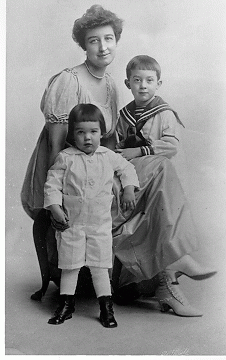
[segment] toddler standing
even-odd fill
[[[124,211],[132,211],[135,206],[134,188],[140,185],[133,165],[119,155],[104,147],[100,146],[100,140],[105,131],[105,122],[101,112],[94,104],[79,104],[71,110],[69,117],[68,139],[73,146],[61,151],[58,155],[53,166],[49,170],[44,189],[45,196],[44,207],[50,211],[54,221],[62,227],[56,234],[58,249],[58,266],[62,270],[60,288],[60,305],[55,314],[48,322],[52,324],[61,324],[67,319],[71,318],[74,311],[74,295],[76,288],[79,271],[82,266],[88,266],[90,270],[94,287],[100,306],[100,322],[105,327],[116,327],[117,323],[114,316],[111,294],[111,289],[108,269],[112,267],[112,220],[111,216],[112,190],[114,171],[119,176],[123,188],[122,207]]]

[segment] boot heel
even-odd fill
[[[161,312],[165,312],[164,313],[169,311],[170,310],[170,306],[168,304],[164,303],[160,303],[160,308]]]

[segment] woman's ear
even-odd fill
[[[127,88],[130,89],[131,89],[130,84],[128,79],[125,79],[124,82]]]

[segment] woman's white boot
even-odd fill
[[[203,315],[200,311],[191,306],[181,290],[180,290],[178,282],[171,278],[171,274],[166,270],[159,273],[159,285],[156,291],[155,296],[159,303],[162,312],[166,312],[172,309],[176,315],[180,316],[189,317],[199,317]]]

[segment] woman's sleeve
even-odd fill
[[[67,123],[69,114],[71,110],[78,102],[78,81],[76,76],[69,69],[65,69],[60,73],[56,75],[51,78],[45,91],[42,98],[40,107],[44,115],[45,119],[47,123]]]
[[[62,197],[63,183],[63,179],[66,168],[66,166],[64,156],[62,153],[59,153],[54,164],[53,165],[49,170],[47,174],[47,178],[46,182],[44,186],[44,208],[54,204],[62,205]]]
[[[150,144],[150,146],[145,146],[141,148],[143,155],[148,155],[150,154],[166,156],[168,158],[170,158],[177,154],[180,136],[180,132],[179,129],[180,125],[177,120],[173,112],[169,110],[165,111],[160,113],[161,120],[160,137],[159,139],[152,139],[151,136],[147,140]]]

